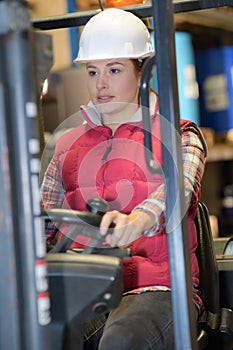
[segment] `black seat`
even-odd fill
[[[205,310],[199,321],[199,335],[197,339],[199,350],[209,349],[214,350],[233,350],[233,336],[232,311],[228,308],[220,308],[220,295],[219,274],[217,262],[213,243],[213,239],[210,225],[208,209],[204,203],[200,202],[198,208],[195,220],[198,241],[197,256],[199,264],[200,276],[200,290],[204,304]]]
[[[201,202],[199,202],[198,208],[195,220],[198,241],[197,256],[199,264],[200,274],[200,287],[205,307],[205,309],[214,314],[218,313],[220,308],[219,299],[219,275],[215,253],[214,249],[213,242],[212,234],[209,219],[209,215],[208,210],[205,204]]]

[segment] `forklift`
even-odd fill
[[[31,22],[25,0],[0,0],[0,161],[1,211],[0,258],[2,262],[2,277],[0,285],[1,305],[0,340],[0,350],[50,350],[54,349],[69,350],[82,350],[81,327],[85,321],[108,311],[117,306],[122,292],[121,266],[120,261],[122,252],[117,256],[105,256],[91,252],[76,254],[68,254],[66,245],[56,252],[47,253],[44,241],[44,222],[47,218],[45,214],[41,213],[39,188],[40,150],[37,120],[37,105],[29,37],[31,28],[50,29],[83,25],[97,12],[91,11]],[[186,221],[182,219],[181,208],[183,199],[182,186],[182,165],[180,147],[173,130],[178,128],[179,112],[175,62],[173,13],[198,9],[233,5],[233,0],[183,1],[173,3],[169,0],[162,1],[152,1],[151,5],[142,5],[124,8],[142,18],[154,17],[156,42],[158,47],[156,59],[148,61],[143,74],[141,86],[141,103],[143,107],[148,107],[148,86],[151,69],[156,63],[158,71],[158,82],[160,94],[160,112],[169,123],[161,125],[162,139],[171,143],[172,157],[169,157],[163,148],[163,161],[169,200],[166,204],[168,217],[175,207],[179,224],[168,236],[169,256],[171,276],[175,342],[176,350],[199,349],[232,349],[233,341],[233,298],[232,285],[233,257],[229,255],[216,261],[213,250],[209,250],[208,265],[203,254],[207,246],[212,247],[211,234],[206,206],[201,205],[196,220],[200,234],[201,244],[200,259],[203,258],[203,290],[206,294],[206,313],[198,328],[191,314],[191,284]],[[90,236],[97,245],[99,239],[98,228],[101,218],[98,212],[67,212],[56,210],[48,214],[55,220],[68,223],[73,227],[82,226],[85,234]],[[145,148],[151,150],[150,129],[149,117],[145,114],[143,119],[145,131]],[[154,171],[154,160],[145,152],[148,168]],[[95,228],[90,232],[85,227],[85,222]],[[208,285],[211,294],[206,292]]]

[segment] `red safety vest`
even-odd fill
[[[124,213],[130,213],[138,204],[149,196],[161,183],[162,179],[161,175],[154,175],[148,169],[145,161],[143,141],[143,134],[140,122],[122,124],[113,135],[111,128],[104,126],[94,126],[90,121],[80,126],[63,135],[57,143],[55,152],[57,165],[61,175],[65,191],[65,199],[62,207],[77,210],[86,210],[86,203],[89,198],[100,197],[104,199],[109,203],[110,210],[118,210]],[[170,287],[169,265],[167,243],[167,237],[163,230],[151,237],[142,236],[128,246],[132,249],[132,257],[122,260],[125,291],[131,290],[135,288],[153,285],[166,286]],[[188,217],[188,228],[190,245],[192,280],[196,286],[199,282],[198,278],[199,274],[198,265],[195,253],[197,242],[195,226],[193,219],[195,217],[197,202],[189,208]],[[158,165],[162,164],[159,125],[159,116],[153,116],[152,121],[152,137],[153,153]],[[181,120],[181,131],[193,124],[189,121]],[[83,241],[79,238],[73,247],[79,246]],[[88,117],[83,110],[84,118],[88,120]]]

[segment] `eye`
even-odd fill
[[[112,73],[110,74],[116,74],[120,72],[120,69],[118,68],[111,68],[110,72]]]
[[[88,75],[92,77],[93,76],[97,75],[97,72],[94,70],[88,70]]]

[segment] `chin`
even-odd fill
[[[120,110],[119,105],[119,103],[113,102],[107,102],[109,103],[105,103],[97,104],[96,106],[97,110],[102,114],[109,114],[114,113]]]

